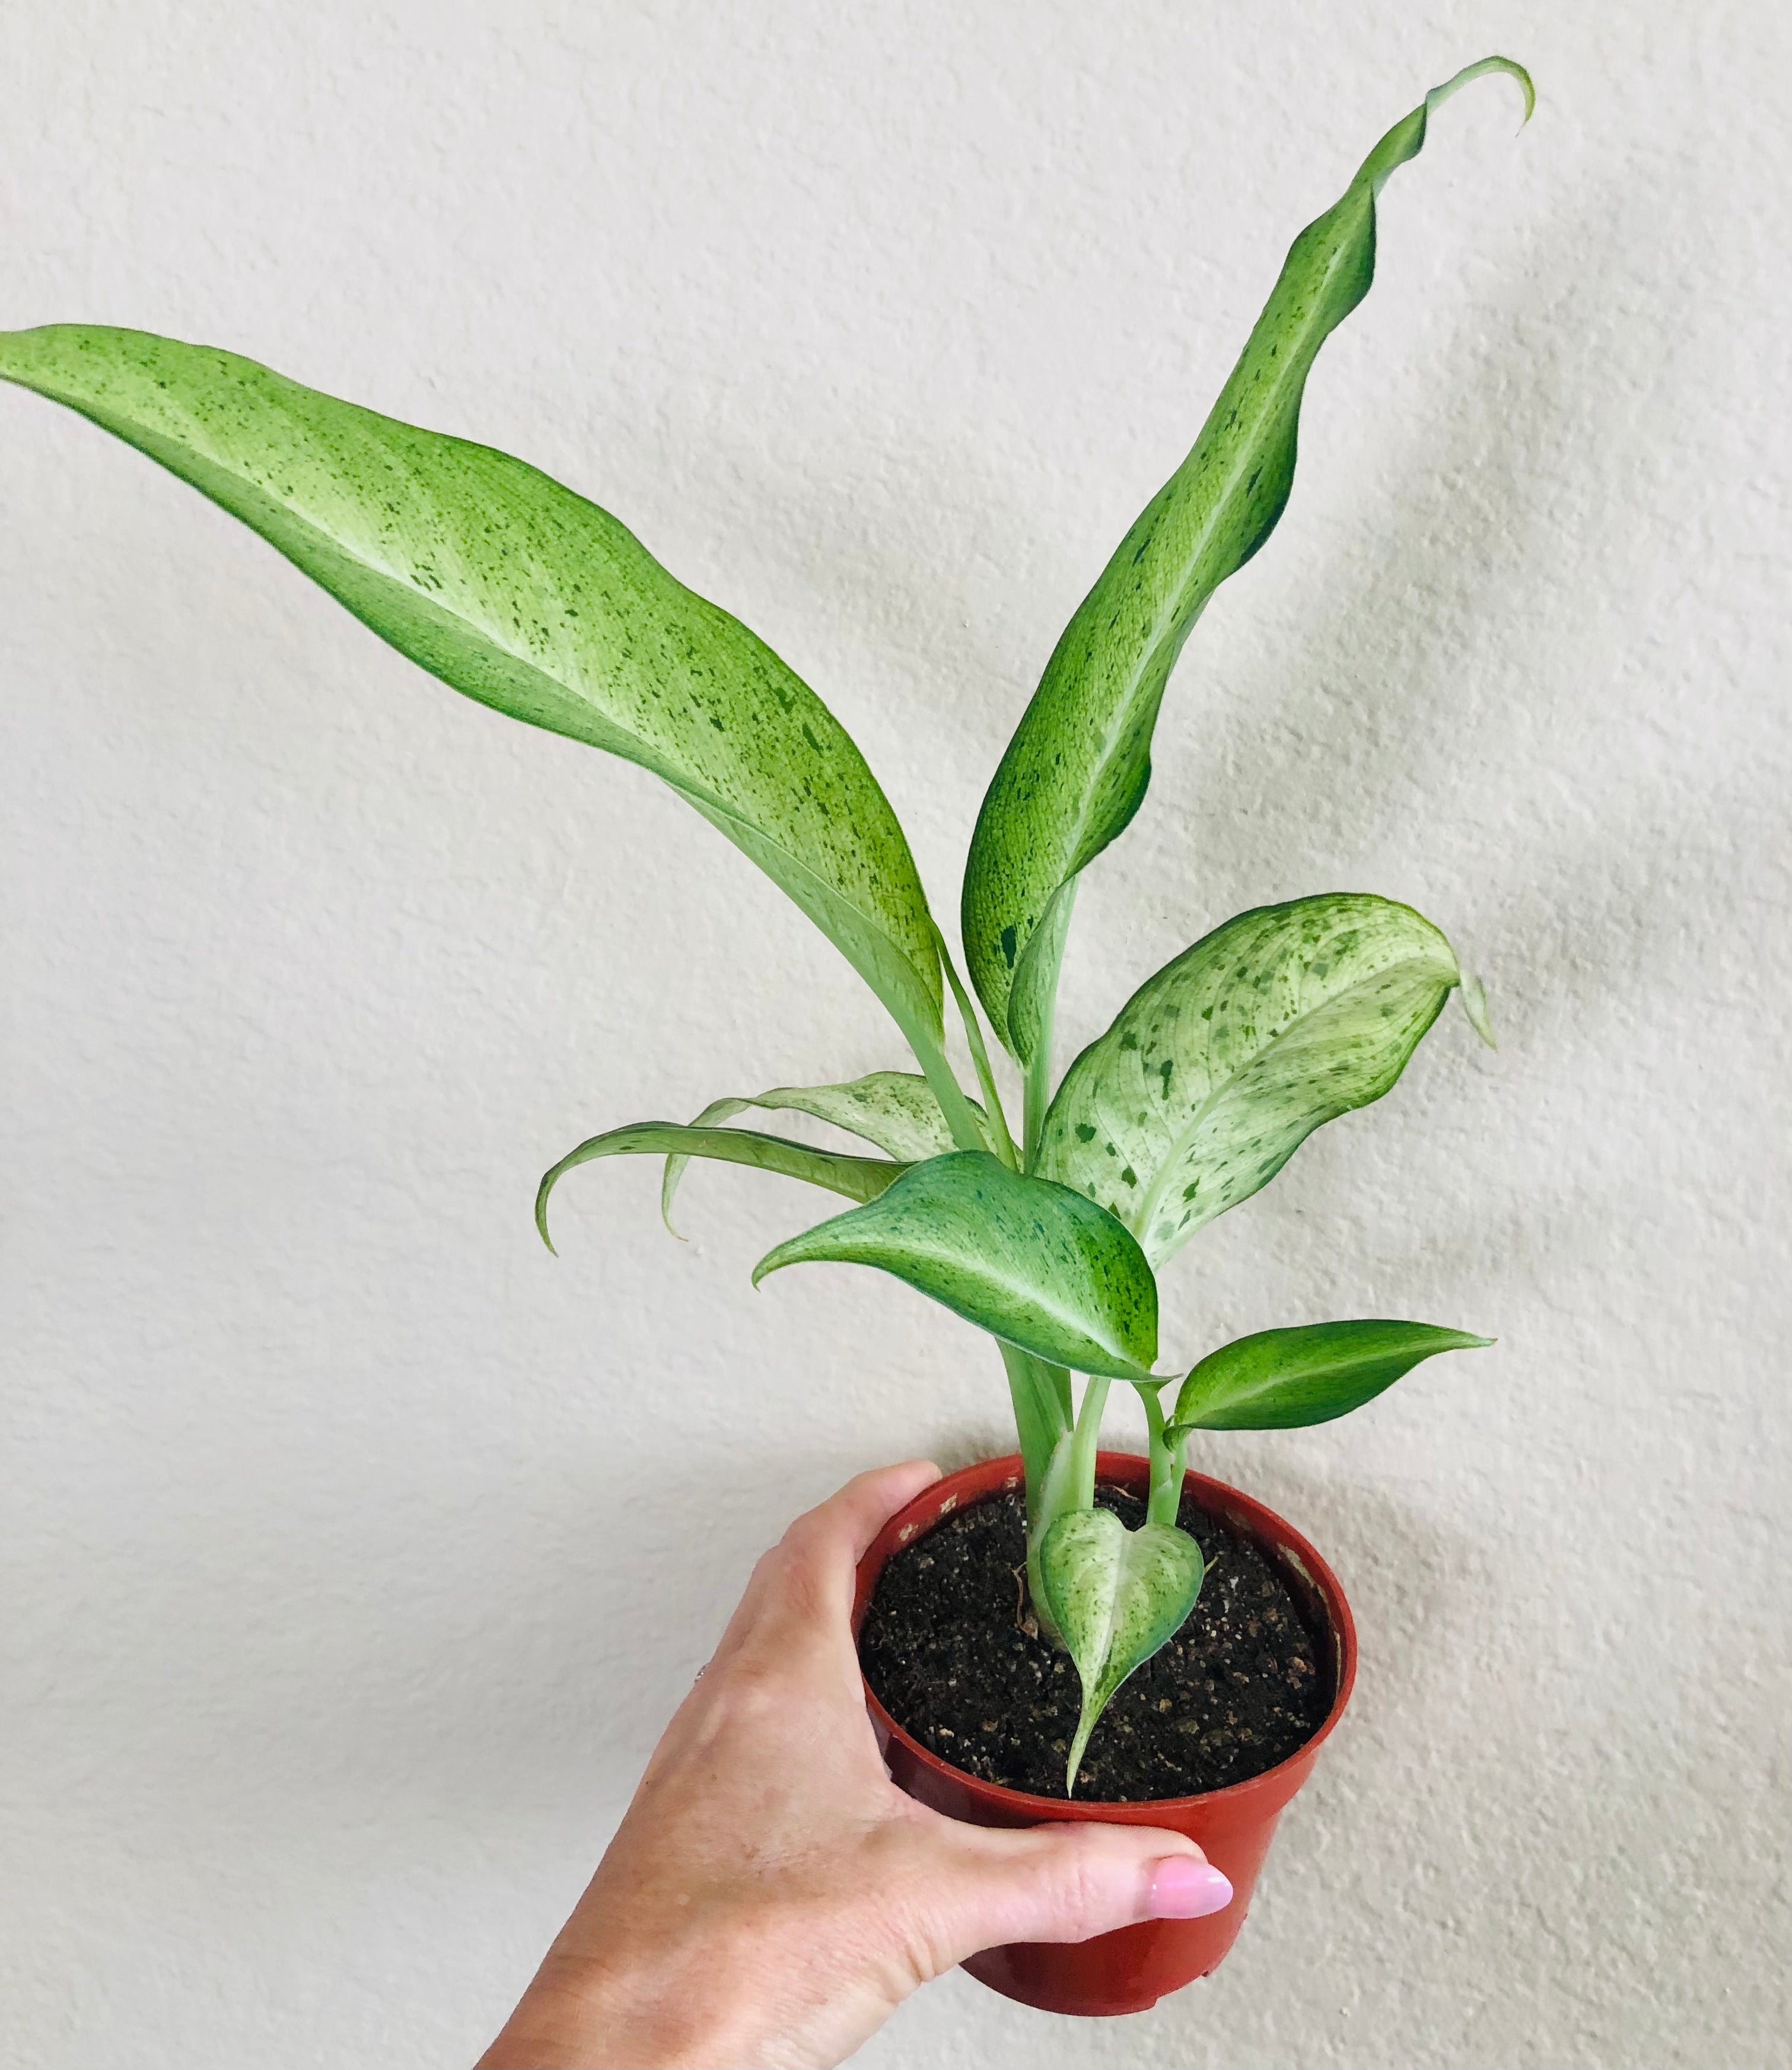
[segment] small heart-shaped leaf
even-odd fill
[[[1202,1556],[1194,1538],[1172,1525],[1148,1523],[1130,1532],[1111,1511],[1094,1508],[1065,1514],[1049,1528],[1041,1546],[1038,1563],[1047,1607],[1078,1671],[1082,1692],[1082,1712],[1067,1764],[1066,1794],[1070,1794],[1090,1734],[1107,1705],[1126,1678],[1163,1647],[1182,1626],[1198,1598],[1204,1571]]]

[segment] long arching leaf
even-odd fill
[[[963,892],[961,922],[971,977],[998,1033],[1022,1063],[1030,1062],[1049,1029],[1068,913],[1067,886],[1129,824],[1149,785],[1151,740],[1168,677],[1194,623],[1215,589],[1260,548],[1280,517],[1292,485],[1299,408],[1308,372],[1324,341],[1365,296],[1374,276],[1377,195],[1391,173],[1422,149],[1430,112],[1459,87],[1490,71],[1510,73],[1524,89],[1528,117],[1533,98],[1528,77],[1516,63],[1495,56],[1470,67],[1430,94],[1379,141],[1339,202],[1296,238],[1272,293],[1189,457],[1140,515],[1065,631],[989,787],[975,830]]]
[[[1017,1174],[987,1152],[959,1152],[913,1166],[873,1203],[812,1228],[774,1249],[755,1268],[754,1283],[789,1264],[821,1261],[861,1263],[888,1271],[998,1338],[1055,1365],[1135,1380],[1144,1377],[1156,1353],[1157,1297],[1154,1277],[1135,1241],[1111,1215],[1069,1188]]]
[[[911,1037],[939,1040],[943,994],[933,925],[909,847],[889,804],[851,739],[817,697],[750,630],[676,581],[614,517],[525,463],[483,446],[417,428],[313,391],[239,356],[126,329],[60,325],[0,335],[0,376],[69,406],[155,460],[248,524],[394,646],[456,689],[510,716],[620,755],[663,778],[775,880],[838,946]]]
[[[546,1217],[549,1198],[561,1177],[577,1167],[610,1156],[636,1154],[693,1156],[743,1164],[800,1179],[863,1203],[875,1199],[909,1168],[902,1164],[849,1156],[750,1131],[702,1127],[661,1122],[647,1122],[621,1127],[583,1142],[544,1174],[538,1188],[535,1210],[538,1229],[551,1250]]]
[[[955,1148],[950,1128],[928,1081],[919,1074],[885,1071],[871,1074],[852,1082],[809,1087],[780,1086],[751,1097],[727,1097],[710,1103],[696,1118],[692,1126],[707,1128],[730,1120],[750,1109],[802,1112],[865,1139],[901,1164],[915,1163],[950,1152]],[[681,1154],[668,1157],[661,1189],[661,1217],[675,1235],[670,1213],[688,1159]],[[970,1103],[981,1126],[985,1119],[982,1110]]]
[[[1411,908],[1368,894],[1334,893],[1246,912],[1209,935],[1149,980],[1067,1072],[1044,1123],[1037,1165],[1041,1175],[1078,1188],[1127,1224],[1157,1266],[1198,1229],[1265,1184],[1315,1127],[1380,1097],[1392,1086],[1461,976],[1444,935]]]

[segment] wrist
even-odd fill
[[[711,1969],[706,1980],[693,1979],[683,1962],[622,1949],[597,1956],[551,1952],[477,2070],[673,2070],[673,2067],[749,2061],[739,2044],[738,2002]]]

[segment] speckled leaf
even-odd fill
[[[1255,910],[1229,921],[1149,979],[1066,1074],[1045,1120],[1037,1166],[1041,1175],[1074,1186],[1111,1210],[1135,1233],[1155,1266],[1169,1257],[1194,1231],[1264,1185],[1315,1127],[1389,1090],[1461,976],[1446,937],[1411,908],[1367,894],[1335,893]]]
[[[906,1164],[842,1154],[750,1131],[646,1122],[622,1127],[586,1140],[549,1169],[540,1181],[536,1203],[536,1225],[551,1250],[546,1217],[550,1196],[561,1178],[575,1168],[608,1156],[631,1154],[693,1156],[743,1164],[800,1179],[862,1203],[875,1199],[909,1168]]]
[[[1082,1688],[1081,1715],[1068,1757],[1066,1791],[1070,1794],[1090,1734],[1105,1708],[1127,1676],[1168,1642],[1185,1622],[1199,1595],[1205,1568],[1196,1540],[1172,1524],[1148,1523],[1131,1532],[1109,1511],[1093,1508],[1062,1516],[1048,1530],[1039,1548],[1037,1565],[1047,1609],[1077,1667]]]
[[[489,448],[414,428],[308,389],[237,355],[124,329],[61,325],[0,335],[0,375],[69,406],[154,459],[250,526],[387,641],[460,692],[518,718],[620,755],[661,776],[776,882],[840,947],[904,1027],[939,1036],[943,995],[933,926],[909,847],[886,800],[849,736],[816,696],[753,632],[674,580],[616,518],[530,466]]]
[[[1241,1338],[1209,1354],[1193,1368],[1179,1392],[1169,1434],[1172,1438],[1190,1430],[1253,1430],[1303,1427],[1334,1419],[1368,1402],[1424,1360],[1441,1352],[1488,1347],[1494,1340],[1459,1331],[1398,1320],[1358,1319],[1270,1330]]]
[[[951,1152],[955,1148],[952,1135],[931,1086],[919,1074],[884,1071],[873,1073],[853,1082],[808,1087],[781,1086],[750,1098],[727,1097],[710,1103],[696,1118],[693,1126],[708,1127],[727,1121],[751,1108],[802,1112],[863,1138],[902,1164],[920,1162]],[[662,1214],[669,1229],[673,1204],[688,1160],[678,1155],[668,1159],[661,1189]],[[981,1109],[971,1103],[980,1126],[985,1119]]]
[[[754,1270],[754,1284],[788,1264],[821,1261],[856,1262],[890,1272],[995,1336],[1058,1365],[1130,1379],[1141,1378],[1156,1356],[1157,1299],[1154,1276],[1134,1239],[1113,1217],[1071,1189],[1013,1172],[989,1154],[968,1151],[914,1165],[875,1201],[798,1235],[768,1254]]]
[[[1211,594],[1263,544],[1284,509],[1294,476],[1299,414],[1307,374],[1324,341],[1367,294],[1375,269],[1376,198],[1390,173],[1422,149],[1430,112],[1461,84],[1491,70],[1511,73],[1532,101],[1529,78],[1510,60],[1490,57],[1438,88],[1380,141],[1340,201],[1296,238],[1272,293],[1188,459],[1143,512],[1066,629],[992,782],[976,823],[963,892],[961,922],[971,977],[998,1033],[1023,1062],[1032,1056],[1055,990],[1066,908],[1050,913],[1054,897],[1129,824],[1149,784],[1151,741],[1167,679],[1184,643]],[[1027,960],[1031,938],[1049,916],[1058,936]]]

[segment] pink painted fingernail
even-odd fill
[[[1205,1863],[1181,1855],[1164,1858],[1157,1863],[1149,1892],[1149,1916],[1156,1918],[1193,1918],[1208,1916],[1224,1909],[1234,1899],[1233,1886],[1222,1872]]]

